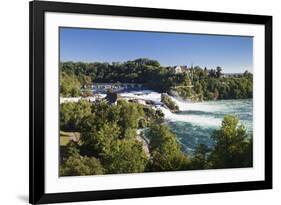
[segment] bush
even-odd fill
[[[99,160],[94,157],[85,157],[78,155],[74,156],[70,156],[60,167],[60,175],[63,176],[73,176],[92,175],[100,175],[104,173],[104,170]]]
[[[163,94],[162,92],[161,97],[161,102],[169,108],[172,112],[176,112],[179,111],[179,107],[178,106],[171,98],[171,97],[166,94]]]

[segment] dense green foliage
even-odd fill
[[[193,156],[191,160],[190,167],[192,169],[207,169],[211,167],[209,167],[208,158],[208,154],[211,150],[207,146],[203,144],[199,144],[196,148],[194,152]]]
[[[176,136],[164,122],[163,118],[164,116],[160,110],[155,110],[149,107],[132,102],[128,102],[120,100],[116,105],[110,105],[104,101],[92,103],[81,99],[78,103],[67,103],[61,104],[60,115],[60,130],[74,132],[80,132],[81,136],[78,142],[71,141],[65,146],[61,147],[61,158],[60,175],[65,176],[84,175],[109,174],[160,171],[169,171],[199,169],[207,169],[248,167],[252,167],[252,137],[248,135],[244,127],[235,116],[225,116],[221,128],[215,131],[213,135],[214,143],[214,147],[210,148],[205,145],[199,145],[192,155],[188,155],[183,152]],[[138,134],[136,129],[147,128],[146,136],[149,142],[148,146],[149,154],[145,151],[143,143],[137,139]]]
[[[195,151],[190,164],[191,169],[212,169],[229,168],[233,168],[252,167],[253,159],[253,151],[252,136],[248,135],[244,126],[245,125],[240,124],[238,118],[229,114],[228,116],[225,116],[222,122],[221,128],[215,131],[212,137],[213,137],[215,143],[214,148],[210,149],[206,146],[200,144]]]
[[[165,94],[161,94],[161,102],[166,106],[173,112],[175,112],[179,111],[179,108],[177,104],[172,100],[170,96]]]
[[[115,174],[118,173],[128,173],[143,172],[145,169],[148,159],[142,147],[142,144],[134,139],[124,139],[122,140],[118,140],[111,142],[111,146],[109,151],[108,153],[104,153],[102,157],[104,162],[104,166],[106,169],[107,173]]]
[[[128,61],[123,63],[115,62],[111,64],[107,63],[99,63],[65,62],[60,64],[61,80],[61,96],[75,96],[79,95],[79,87],[93,83],[140,83],[151,89],[160,92],[166,92],[171,93],[176,92],[181,97],[185,99],[189,98],[196,101],[200,100],[225,99],[237,99],[252,98],[252,74],[246,71],[245,73],[237,76],[227,77],[223,77],[221,67],[217,67],[216,69],[211,69],[196,67],[187,69],[180,73],[175,73],[173,69],[174,68],[161,66],[158,61],[143,58],[132,61]]]
[[[80,131],[80,129],[81,121],[88,116],[92,114],[92,105],[86,101],[83,101],[83,100],[78,103],[72,102],[68,103],[64,103],[60,105],[60,126],[61,130],[68,131]]]
[[[105,102],[98,102],[93,104],[84,100],[82,100],[77,103],[67,103],[61,104],[60,115],[60,129],[66,131],[77,131],[81,133],[80,141],[76,143],[72,142],[68,144],[61,161],[61,165],[60,174],[64,176],[75,175],[104,174],[142,172],[145,170],[148,159],[147,155],[143,149],[143,144],[136,139],[137,133],[137,129],[141,127],[141,120],[146,126],[151,123],[163,121],[163,113],[136,103],[129,103],[125,101],[118,101],[117,105],[110,105]],[[99,169],[95,173],[88,171],[95,166]]]
[[[60,170],[60,174],[63,176],[72,176],[91,175],[100,175],[104,173],[101,165],[99,160],[94,157],[89,157],[91,158],[84,156],[86,157],[81,156],[73,157],[75,156],[71,156],[61,165]]]
[[[221,129],[215,131],[213,137],[216,143],[214,149],[210,155],[209,159],[210,161],[210,166],[216,168],[229,168],[248,167],[252,166],[252,138],[253,137],[249,138],[243,125],[239,124],[239,119],[234,116],[225,116],[222,125]]]
[[[81,84],[77,78],[76,75],[72,74],[68,74],[64,72],[61,72],[60,79],[60,95],[68,97],[72,96],[73,97],[79,96],[80,94]]]
[[[166,125],[159,125],[154,124],[150,128],[148,135],[148,137],[150,140],[150,144],[149,148],[151,153],[150,163],[147,171],[169,171],[184,170],[188,168],[189,160],[187,156],[181,150],[179,143],[177,142],[176,135],[174,135]]]

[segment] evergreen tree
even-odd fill
[[[189,158],[181,151],[180,146],[176,139],[176,136],[171,132],[167,126],[163,125],[156,125],[156,124],[151,126],[150,131],[149,129],[148,137],[150,140],[149,148],[150,146],[151,155],[150,164],[148,170],[153,171],[173,171],[187,169],[189,164]]]
[[[211,152],[209,160],[212,168],[225,168],[252,167],[252,142],[246,132],[244,125],[240,124],[238,118],[234,116],[229,115],[225,116],[220,129],[214,132],[213,137],[215,143],[214,150]]]
[[[208,154],[211,150],[211,149],[207,147],[207,146],[203,144],[199,144],[196,148],[193,155],[191,159],[191,161],[190,165],[191,169],[199,170],[201,169],[205,169],[209,168],[207,158]]]

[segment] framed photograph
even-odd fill
[[[129,198],[266,189],[272,188],[272,16],[145,8],[37,1],[32,1],[30,5],[30,203],[36,204]]]

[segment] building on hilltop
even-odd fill
[[[178,66],[174,66],[169,68],[172,72],[176,74],[183,73],[190,73],[190,68],[186,66],[182,66],[176,65]]]
[[[181,66],[175,66],[174,69],[174,71],[176,74],[184,72],[183,71]]]

